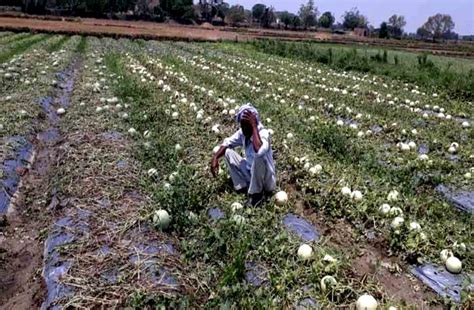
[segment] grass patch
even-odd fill
[[[17,42],[28,38],[34,36],[30,33],[26,32],[24,33],[12,34],[6,37],[2,40],[2,44],[7,44]]]
[[[87,48],[87,37],[85,36],[81,36],[81,38],[77,46],[75,51],[80,54],[84,54]]]
[[[127,305],[127,309],[186,309],[190,307],[189,302],[187,297],[183,296],[175,297],[171,297],[159,295],[149,295],[141,291],[137,291],[128,297]]]
[[[348,163],[356,163],[361,161],[363,153],[359,147],[347,136],[340,129],[333,125],[325,125],[311,132],[311,142],[315,150],[322,149],[326,151],[330,156],[341,162]]]
[[[49,37],[50,36],[46,35],[41,34],[41,35],[34,36],[19,42],[6,51],[0,54],[0,63],[3,63],[7,61],[14,56],[22,53],[37,43]]]
[[[413,54],[383,50],[364,50],[352,48],[332,46],[328,48],[315,43],[301,42],[287,42],[275,40],[259,40],[246,45],[264,53],[295,59],[326,64],[334,68],[339,69],[373,73],[379,75],[384,75],[422,85],[435,90],[439,86],[453,97],[470,100],[474,100],[474,67],[466,70],[464,63],[454,66],[453,64],[461,62],[461,60],[430,57],[426,54]]]
[[[50,53],[54,52],[60,49],[71,37],[69,36],[64,36],[60,39],[50,44],[46,47],[46,50]]]
[[[143,101],[151,96],[150,91],[147,91],[145,87],[136,80],[126,75],[124,77],[125,69],[121,61],[120,55],[116,54],[107,54],[105,58],[105,63],[109,70],[115,74],[119,76],[123,76],[123,79],[116,85],[115,92],[119,97],[132,99],[134,100]]]
[[[13,35],[13,33],[9,32],[1,32],[0,35],[0,40],[5,40],[9,37]]]

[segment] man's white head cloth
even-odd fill
[[[236,114],[236,120],[239,124],[244,113],[245,112],[247,111],[253,113],[256,117],[257,122],[259,125],[260,121],[259,114],[255,107],[251,104],[249,103],[247,103],[241,106]]]

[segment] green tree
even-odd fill
[[[46,4],[47,0],[24,0],[22,3],[22,11],[30,14],[43,14],[45,11]]]
[[[216,16],[224,20],[226,14],[229,8],[229,4],[224,2],[210,1],[199,1],[199,4],[196,5],[198,13],[199,16],[200,14],[201,19],[211,23],[212,21]]]
[[[193,0],[160,0],[160,6],[165,13],[171,18],[176,20],[185,21],[191,20],[195,18],[194,13],[193,4]]]
[[[279,14],[279,18],[281,22],[285,27],[286,30],[288,27],[293,25],[294,18],[296,17],[294,14],[287,11],[284,11]]]
[[[98,17],[100,17],[106,13],[108,2],[107,0],[85,0],[86,4],[86,11]]]
[[[221,18],[223,21],[228,12],[230,7],[228,3],[223,2],[217,6],[217,17]]]
[[[129,10],[133,10],[137,2],[137,0],[110,0],[106,2],[108,2],[109,10],[113,12],[125,12]]]
[[[431,38],[431,33],[423,27],[419,27],[416,34],[419,39],[425,40]]]
[[[403,29],[406,25],[405,17],[403,16],[394,14],[389,18],[388,25],[389,35],[393,37],[400,38],[402,37],[403,33]]]
[[[139,16],[146,17],[150,16],[152,13],[152,11],[147,0],[138,0],[136,4],[136,12]]]
[[[217,6],[210,2],[204,1],[200,1],[200,2],[197,6],[199,11],[200,18],[210,23],[217,14]]]
[[[84,0],[60,0],[56,2],[56,5],[61,8],[68,11],[70,15],[75,15],[77,9],[80,5],[84,5]]]
[[[428,19],[422,27],[427,32],[429,33],[433,41],[440,38],[447,33],[451,32],[455,28],[455,24],[453,21],[451,16],[446,14],[437,14],[428,18]]]
[[[230,7],[227,13],[226,18],[226,22],[232,25],[236,25],[240,23],[245,22],[246,18],[245,10],[243,6],[239,5],[235,5]]]
[[[301,28],[302,23],[300,17],[298,15],[294,15],[292,23],[292,27],[295,29],[299,28],[300,26]]]
[[[306,28],[314,26],[317,24],[317,17],[319,13],[317,8],[315,5],[314,0],[308,0],[307,4],[302,4],[299,10],[299,16],[301,20],[303,26]]]
[[[352,30],[355,28],[363,28],[367,27],[368,21],[366,17],[360,13],[360,12],[357,8],[352,8],[350,11],[346,11],[343,15],[342,17],[343,21],[343,28]]]
[[[319,19],[319,25],[324,28],[331,28],[335,21],[335,17],[333,16],[331,12],[327,11],[328,12],[324,12]]]
[[[459,39],[459,35],[455,32],[451,31],[446,31],[448,32],[445,32],[442,36],[443,39],[448,40],[457,40]]]
[[[253,20],[252,13],[252,11],[248,9],[246,9],[244,8],[245,21],[250,22]]]
[[[259,23],[261,23],[262,18],[265,13],[265,11],[267,8],[264,4],[256,3],[252,8],[252,16],[255,21]]]
[[[379,38],[389,38],[389,31],[388,26],[386,22],[382,22],[380,26],[379,34]]]
[[[271,7],[267,7],[264,12],[261,18],[260,23],[262,27],[267,28],[274,22],[275,22],[275,16],[274,9]]]

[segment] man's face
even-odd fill
[[[250,123],[246,120],[242,119],[241,122],[240,121],[242,131],[245,137],[248,139],[252,136],[252,127]]]

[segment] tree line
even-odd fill
[[[66,16],[94,17],[101,18],[128,19],[151,20],[161,22],[170,19],[180,22],[194,22],[197,18],[192,0],[21,0],[22,11],[29,14],[48,14]],[[7,0],[0,0],[0,5],[4,2],[10,2]]]
[[[20,1],[23,12],[31,14],[52,14],[66,16],[76,16],[123,19],[135,19],[159,21],[174,20],[185,23],[208,22],[208,23],[237,26],[257,25],[264,28],[282,28],[292,30],[304,30],[322,28],[336,30],[344,30],[365,29],[374,37],[399,39],[406,36],[425,40],[458,39],[458,35],[454,31],[455,24],[451,16],[444,14],[437,14],[428,18],[426,22],[420,26],[415,34],[408,34],[404,32],[406,21],[404,16],[398,15],[393,15],[376,28],[369,26],[368,18],[355,7],[347,11],[341,16],[341,22],[337,23],[334,14],[328,11],[321,14],[313,0],[309,0],[301,5],[297,14],[286,11],[276,11],[274,7],[258,3],[249,10],[240,5],[231,6],[222,0],[199,0],[198,4],[193,4],[193,0],[20,0],[0,0],[0,5],[17,5]]]

